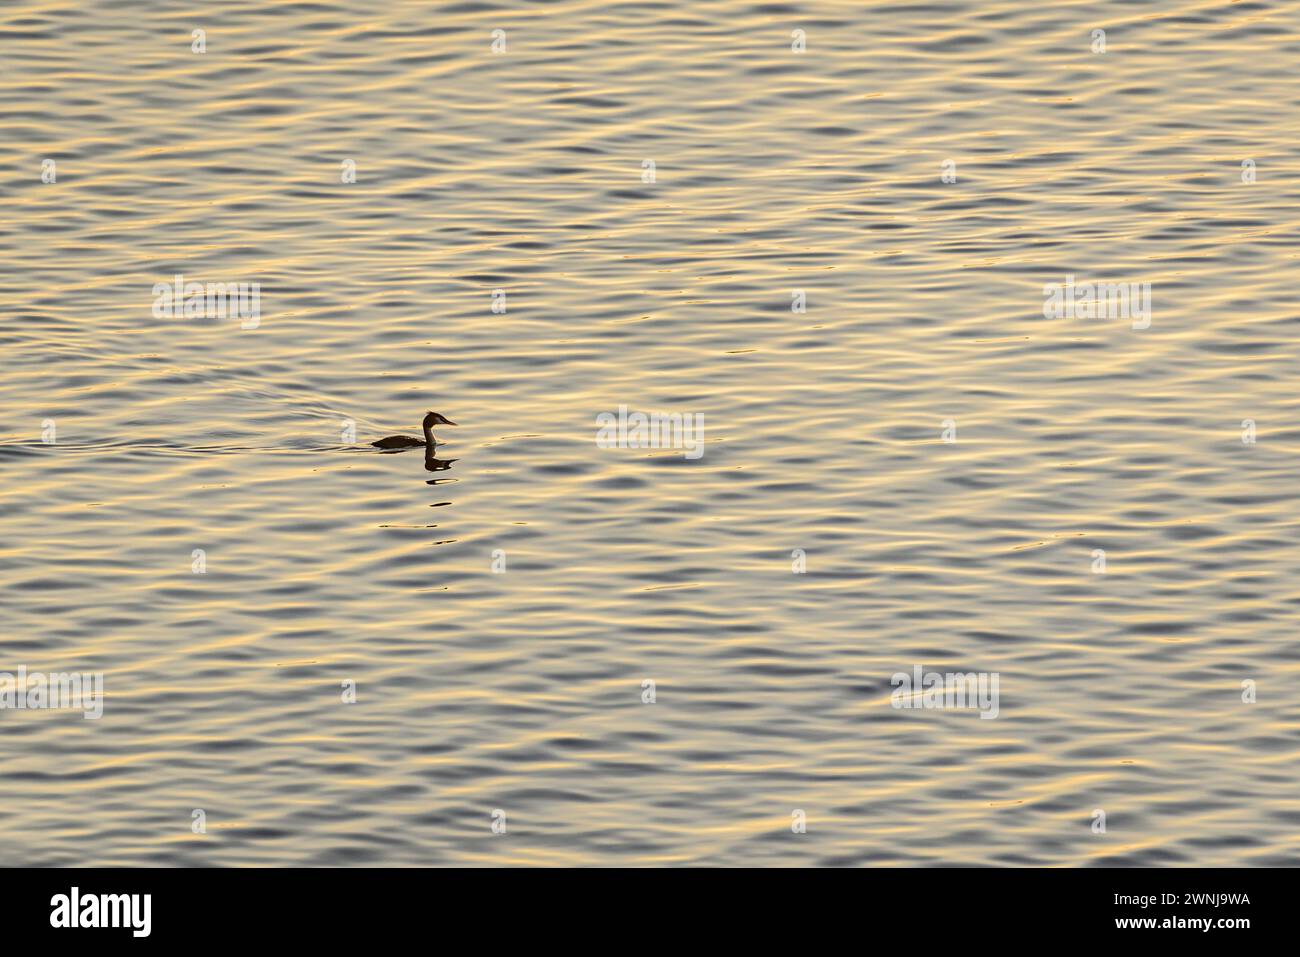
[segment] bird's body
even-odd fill
[[[432,433],[432,426],[442,424],[455,426],[455,423],[436,412],[428,412],[422,421],[422,428],[425,436],[423,440],[408,435],[395,435],[386,437],[371,443],[373,447],[385,450],[397,450],[418,447],[424,447],[430,450],[438,443]]]
[[[423,440],[409,436],[401,435],[394,435],[375,441],[370,445],[382,449],[399,449],[415,447],[427,447],[427,443]]]

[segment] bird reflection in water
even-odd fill
[[[441,459],[434,457],[432,448],[426,448],[424,459],[424,467],[426,471],[435,472],[448,470],[457,459]],[[426,484],[438,484],[440,480],[436,479],[428,480]]]
[[[433,448],[426,447],[424,457],[424,467],[426,471],[435,472],[448,470],[457,458],[443,459],[435,457]],[[381,451],[381,454],[393,454],[397,452],[405,451],[405,449],[389,449]],[[427,484],[438,484],[440,480],[429,480]]]

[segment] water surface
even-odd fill
[[[54,865],[1271,865],[1300,863],[1300,702],[1296,237],[1300,222],[1300,7],[1284,2],[581,3],[290,3],[8,3],[0,8],[0,595],[0,669],[103,671],[105,715],[0,710],[0,863]],[[889,676],[914,667],[1000,674],[1000,715],[893,709]],[[1152,283],[1153,323],[1042,317],[1043,286],[1066,277]],[[596,448],[595,416],[619,408],[705,415],[705,454]],[[154,316],[152,287],[178,273],[202,281],[261,283],[261,322]],[[438,431],[448,468],[427,472],[419,452],[378,455],[365,442],[417,426],[430,408],[461,424]]]

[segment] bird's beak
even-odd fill
[[[445,419],[445,416],[442,424],[454,426],[458,425],[450,420]]]

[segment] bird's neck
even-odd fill
[[[434,445],[434,440],[430,423],[423,424],[423,429],[426,445],[430,446]]]

